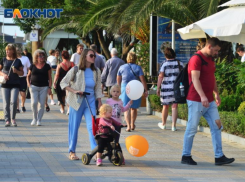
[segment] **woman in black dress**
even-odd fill
[[[69,55],[68,51],[62,51],[62,62],[57,66],[56,73],[54,80],[53,86],[56,90],[58,100],[60,103],[61,108],[60,111],[63,114],[65,111],[65,103],[66,91],[61,89],[60,84],[61,80],[64,78],[67,73],[74,65],[74,63],[69,61]],[[69,111],[66,112],[69,113]]]

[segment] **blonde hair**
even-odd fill
[[[110,90],[110,94],[112,95],[112,91],[115,89],[119,89],[119,90],[121,94],[121,87],[117,84],[115,85],[113,85]]]
[[[112,108],[109,104],[104,104],[100,107],[99,112],[100,117],[103,117],[106,112],[113,109]]]
[[[15,48],[14,44],[8,44],[5,48],[5,50],[13,50],[13,55],[12,56],[15,60],[17,58],[17,54],[16,47]]]
[[[35,66],[38,62],[38,57],[41,53],[44,57],[46,63],[47,60],[47,57],[45,51],[40,49],[37,49],[33,54],[33,63]]]
[[[135,65],[137,58],[137,57],[135,53],[133,52],[129,52],[127,56],[127,63],[134,63]]]

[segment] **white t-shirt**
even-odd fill
[[[74,62],[75,65],[78,65],[80,60],[81,55],[77,53],[73,53],[75,54],[72,54],[70,61],[73,62]]]
[[[55,56],[51,55],[47,58],[47,63],[51,65],[52,66],[56,66],[57,64],[57,58]]]
[[[245,52],[241,59],[241,62],[244,62],[245,60]]]
[[[21,60],[23,67],[24,75],[22,76],[19,77],[26,77],[27,75],[28,69],[30,66],[31,65],[28,57],[24,56],[20,57],[22,58],[18,58]]]

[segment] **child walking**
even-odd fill
[[[108,104],[112,107],[112,118],[118,122],[122,123],[121,114],[121,113],[126,111],[129,110],[129,109],[133,102],[131,99],[125,107],[123,107],[123,103],[121,99],[119,97],[121,94],[121,90],[120,86],[116,84],[117,85],[112,86],[110,90],[110,95],[111,93],[112,98],[107,99],[106,102]],[[119,141],[119,138],[118,139]]]
[[[106,128],[103,128],[103,126],[108,126],[114,131],[116,126],[118,128],[122,125],[120,124],[122,123],[118,122],[112,118],[112,108],[111,106],[107,104],[103,104],[100,108],[99,110],[100,114],[100,119],[97,132],[95,133],[100,134],[105,134],[109,132],[108,130],[110,129]],[[112,142],[113,140],[112,136],[103,135],[99,135],[97,139],[98,143],[98,148],[96,165],[99,166],[103,165],[102,164],[102,161],[101,156],[103,152],[105,147],[106,147],[108,142]]]

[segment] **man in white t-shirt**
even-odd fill
[[[49,49],[49,55],[51,56],[48,56],[47,61],[47,62],[50,66],[52,70],[51,77],[52,75],[52,81],[54,81],[55,73],[56,75],[57,62],[57,58],[55,56],[55,50],[51,49],[50,51]],[[56,105],[55,101],[53,99],[53,94],[55,94],[55,91],[53,87],[51,90],[51,92],[50,96],[51,102],[50,104],[52,105]],[[47,100],[46,103],[47,105]]]
[[[19,91],[21,98],[21,111],[24,112],[26,111],[25,104],[24,106],[26,98],[27,83],[26,78],[30,65],[31,65],[30,62],[29,58],[27,56],[23,56],[21,55],[22,51],[21,48],[16,47],[18,48],[16,48],[17,54],[17,58],[21,60],[23,66],[23,70],[24,72],[23,76],[20,76],[20,86]],[[19,99],[17,99],[17,110],[18,114],[20,112],[19,107]]]
[[[83,44],[79,44],[77,45],[77,49],[76,53],[72,54],[70,61],[73,62],[74,62],[75,65],[78,65],[80,60],[81,54],[84,48],[84,45]]]
[[[241,62],[243,63],[245,60],[245,56],[244,47],[243,46],[239,46],[237,49],[237,55],[238,53],[240,57],[241,55]]]

